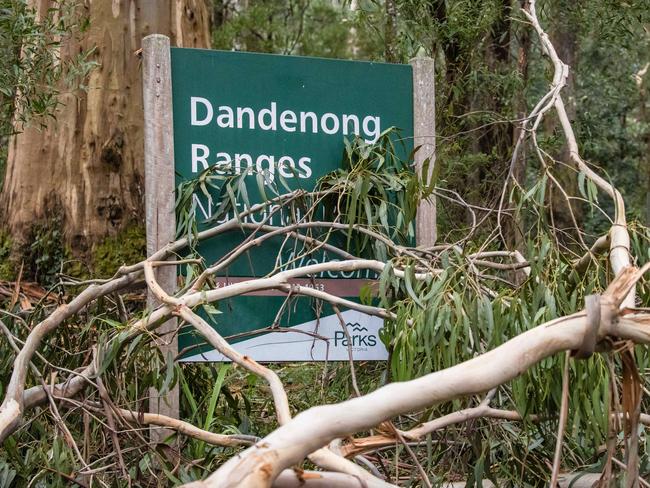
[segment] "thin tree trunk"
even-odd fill
[[[566,110],[569,120],[574,121],[576,117],[576,94],[575,73],[578,57],[578,41],[575,27],[571,21],[567,19],[569,6],[562,1],[558,1],[554,8],[554,16],[559,20],[553,23],[550,35],[551,41],[556,47],[559,58],[569,66],[569,73],[563,93]],[[562,231],[557,234],[558,240],[571,248],[577,238],[574,218],[579,227],[583,219],[581,202],[569,202],[557,187],[551,183],[548,193],[555,228]],[[559,162],[553,166],[552,173],[568,195],[578,195],[578,181],[576,169],[572,167],[568,144],[565,143],[559,151],[554,155]],[[552,118],[547,118],[546,125],[548,133],[552,133],[555,129],[557,122]]]
[[[506,177],[510,164],[510,155],[513,144],[512,138],[513,134],[511,125],[502,123],[485,123],[485,120],[479,119],[473,122],[474,137],[472,137],[473,150],[475,154],[485,155],[487,163],[477,164],[468,176],[469,185],[473,188],[483,188],[486,180],[502,180]],[[485,43],[484,51],[484,59],[489,71],[498,77],[509,77],[514,67],[514,58],[511,54],[511,0],[500,0],[498,4],[498,13],[491,27]],[[490,111],[496,114],[504,114],[510,107],[503,101],[511,96],[504,85],[495,87],[488,95],[480,94],[472,98],[470,112]],[[498,198],[497,194],[480,191],[479,201],[490,205]],[[465,219],[470,223],[470,216],[468,211]]]
[[[173,46],[208,47],[210,42],[209,22],[210,16],[206,0],[114,0],[87,2],[85,12],[90,22],[89,29],[61,47],[62,59],[69,58],[80,52],[93,49],[92,58],[99,65],[90,73],[87,92],[64,93],[55,120],[44,131],[30,128],[10,139],[5,181],[0,199],[4,223],[17,243],[25,242],[34,222],[56,216],[62,223],[65,241],[74,249],[84,252],[94,243],[109,235],[114,235],[131,223],[143,221],[143,124],[140,59],[137,55],[142,37],[152,33],[161,33],[171,36]],[[53,0],[33,0],[34,6],[41,11],[52,6]]]
[[[490,71],[502,75],[510,73],[512,69],[511,48],[511,0],[500,0],[499,14],[492,26],[485,54]],[[491,124],[485,129],[479,132],[479,145],[481,152],[488,154],[496,149],[498,155],[503,155],[505,161],[512,144],[512,130],[509,125],[499,124]],[[480,109],[484,110],[491,109],[496,113],[503,113],[504,105],[500,96],[493,96],[486,100],[482,101]]]
[[[358,8],[358,0],[351,0],[349,7],[349,14],[348,14],[352,21],[352,24],[348,32],[348,45],[351,57],[354,59],[358,58],[359,55],[358,34],[356,26],[356,15]]]
[[[523,25],[518,37],[517,56],[517,71],[521,79],[521,86],[528,86],[528,71],[529,55],[531,44],[530,30],[527,25]],[[512,219],[506,221],[506,238],[510,249],[514,249],[522,251],[524,246],[523,231],[525,224],[522,220],[522,215],[515,213]],[[524,146],[514,164],[512,175],[513,180],[523,186],[525,177],[527,157],[526,149]],[[516,119],[521,120],[527,116],[527,106],[525,93],[519,89],[515,95],[514,103]],[[520,137],[521,129],[520,122],[513,125],[512,141],[516,141]],[[520,8],[526,11],[529,7],[529,0],[519,0]],[[524,277],[521,272],[515,272],[515,282],[519,283],[523,281]]]
[[[386,62],[393,63],[399,62],[399,58],[397,44],[397,6],[395,0],[386,0],[385,3],[386,16],[385,31],[385,58]]]
[[[645,224],[650,227],[650,121],[647,113],[648,91],[648,72],[650,68],[650,63],[647,63],[635,76],[637,85],[639,92],[639,119],[642,124],[645,124],[646,128],[643,137],[646,149],[641,161],[642,167],[644,170],[646,183],[645,214]]]
[[[517,71],[521,79],[521,86],[528,86],[528,77],[529,55],[531,44],[530,28],[524,27],[521,32],[517,49]],[[527,114],[527,106],[525,94],[521,89],[515,96],[515,111],[517,119],[523,119]],[[526,152],[522,151],[520,156],[517,161],[514,169],[513,176],[517,182],[523,182],[526,166]],[[519,137],[521,131],[519,123],[513,126],[513,133],[512,140],[516,141]],[[519,0],[521,10],[528,9],[529,0]]]

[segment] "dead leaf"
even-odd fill
[[[21,295],[19,301],[20,299],[20,302],[21,310],[26,311],[32,309],[32,304],[29,299],[25,296]]]

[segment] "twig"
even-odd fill
[[[201,429],[190,423],[163,415],[143,412],[137,412],[117,407],[114,407],[126,421],[144,425],[154,425],[174,430],[181,434],[200,440],[212,445],[231,447],[252,445],[260,439],[255,436],[236,434],[228,435],[218,434]],[[101,404],[91,402],[87,402],[87,405],[94,409],[101,410]]]
[[[568,414],[569,377],[569,373],[570,353],[566,351],[564,364],[562,384],[562,393],[560,414],[553,465],[550,486],[552,488],[556,488],[558,481],[559,473],[561,465],[561,455],[564,435]]]
[[[352,340],[348,331],[345,320],[343,318],[339,309],[336,305],[331,305],[334,311],[339,320],[342,330],[346,337],[347,342],[347,346],[348,358],[350,369],[352,385],[354,391],[357,397],[361,396],[358,386],[357,382],[352,349]]]
[[[113,442],[113,446],[117,455],[118,463],[122,471],[122,475],[128,480],[129,487],[131,484],[131,479],[123,457],[120,443],[116,431],[114,418],[110,406],[111,400],[99,374],[96,378],[98,392],[102,402],[103,409],[105,413],[107,422],[109,427],[109,431]]]

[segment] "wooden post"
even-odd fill
[[[414,147],[421,146],[415,155],[416,170],[420,173],[421,177],[428,181],[433,172],[435,157],[435,84],[434,59],[426,57],[419,57],[411,60],[410,63],[413,69],[413,100],[414,122]],[[416,223],[416,242],[418,246],[427,247],[434,245],[437,237],[436,224],[436,209],[435,196],[429,200],[421,202],[418,208]],[[429,157],[431,161],[427,175],[421,174],[423,163]]]
[[[171,80],[170,39],[163,35],[155,34],[145,37],[142,42],[143,56],[144,145],[146,230],[147,254],[151,255],[165,245],[174,240],[176,228],[175,216],[173,124]],[[179,418],[179,391],[177,385],[163,396],[154,388],[150,389],[149,411],[166,415],[175,418]],[[165,334],[176,329],[177,321],[173,318],[161,326],[157,331],[162,336],[157,345],[165,358],[175,358],[178,352],[177,334]],[[175,265],[157,268],[156,275],[159,283],[165,291],[171,294],[175,292],[177,286]],[[160,442],[173,431],[166,429],[156,429],[151,431],[151,441]],[[150,291],[147,302],[149,307],[159,305]]]

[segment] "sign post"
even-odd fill
[[[176,226],[175,221],[173,120],[172,103],[170,48],[169,38],[163,35],[154,34],[146,37],[142,40],[143,58],[144,145],[146,234],[147,256],[151,255],[164,246],[175,239]],[[175,418],[179,418],[179,392],[177,384],[172,389],[162,396],[155,388],[150,389],[149,411]],[[165,360],[174,359],[178,353],[177,337],[174,332],[177,326],[177,319],[170,319],[157,330],[161,340],[157,344]],[[156,269],[157,281],[167,293],[172,294],[177,290],[176,266],[163,266]],[[160,442],[173,431],[166,429],[151,429],[152,440]],[[150,291],[147,300],[149,308],[159,305]]]
[[[416,169],[424,180],[428,182],[433,173],[435,157],[435,82],[434,59],[426,57],[413,58],[410,63],[413,68],[413,102],[414,124],[414,146],[421,146],[415,155]],[[418,246],[429,247],[434,245],[437,237],[436,224],[436,207],[435,198],[433,195],[429,201],[422,201],[418,208],[416,220],[416,241]],[[429,157],[428,175],[422,174],[423,163]]]

